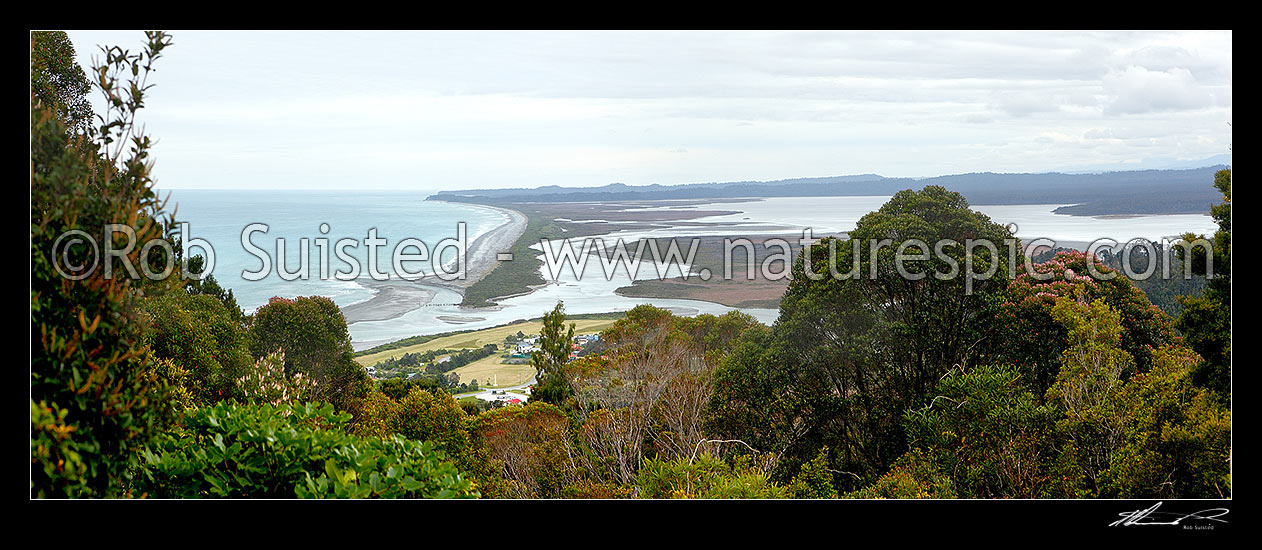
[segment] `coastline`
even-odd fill
[[[704,201],[666,205],[634,201],[613,201],[606,203],[558,203],[536,202],[506,205],[520,210],[477,203],[471,204],[504,212],[508,221],[479,236],[467,250],[466,279],[446,282],[432,276],[418,281],[363,282],[381,289],[370,301],[347,307],[358,349],[418,335],[449,331],[456,327],[490,327],[506,320],[526,318],[548,310],[559,301],[565,301],[568,311],[580,314],[628,309],[641,302],[715,313],[738,308],[767,323],[774,322],[777,304],[788,282],[779,278],[740,277],[746,257],[738,250],[740,265],[734,265],[733,280],[667,278],[636,280],[630,283],[603,277],[589,277],[580,284],[572,275],[553,282],[540,278],[541,252],[529,243],[540,240],[601,238],[607,243],[621,239],[632,245],[643,238],[663,242],[682,239],[689,242],[678,247],[681,252],[691,249],[691,241],[698,241],[697,256],[687,262],[696,272],[724,273],[724,238],[734,236],[757,240],[768,237],[787,239],[792,250],[803,235],[795,226],[813,228],[813,238],[845,233],[846,227],[878,207],[884,197],[790,198],[761,199],[749,210],[717,210]],[[763,246],[754,250],[754,266],[766,267],[770,260],[772,275],[782,272],[781,248]],[[1024,216],[1046,224],[1049,211],[1024,209],[987,214],[1026,223]],[[1056,225],[1056,231],[1070,237],[1056,240],[1059,247],[1084,248],[1089,244],[1078,235],[1083,231]],[[1054,216],[1056,220],[1077,220],[1078,225],[1099,223],[1099,218],[1079,216]],[[499,265],[497,253],[512,252],[516,260]]]
[[[438,295],[445,290],[456,293],[463,297],[465,289],[487,275],[498,265],[498,253],[509,250],[526,229],[527,217],[520,212],[505,208],[478,204],[473,206],[498,211],[507,217],[508,221],[478,236],[465,251],[465,278],[446,281],[432,274],[416,279],[391,278],[387,280],[360,278],[355,281],[375,292],[370,299],[340,308],[348,324],[367,321],[386,321],[397,318],[422,307],[430,305]]]

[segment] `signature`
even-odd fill
[[[1219,519],[1230,511],[1225,508],[1213,508],[1187,514],[1168,512],[1159,512],[1158,508],[1162,506],[1163,502],[1158,502],[1147,509],[1124,512],[1119,513],[1120,518],[1108,526],[1159,525],[1174,526],[1185,520],[1200,520],[1227,523],[1226,519]]]

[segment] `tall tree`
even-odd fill
[[[1043,396],[1053,383],[1061,366],[1061,356],[1070,344],[1068,324],[1053,317],[1052,310],[1059,299],[1079,299],[1089,303],[1098,299],[1120,314],[1122,326],[1120,346],[1134,358],[1134,364],[1121,373],[1123,379],[1151,368],[1153,351],[1173,340],[1174,332],[1170,318],[1122,273],[1105,266],[1100,260],[1083,252],[1066,250],[1020,274],[1009,284],[1007,296],[1001,303],[999,313],[1004,344],[995,351],[1004,363],[1021,366],[1026,374],[1024,378],[1036,395]]]
[[[558,302],[552,311],[544,315],[539,344],[540,349],[532,354],[532,365],[536,370],[536,384],[531,396],[531,401],[541,401],[558,405],[562,404],[573,392],[565,376],[564,368],[571,352],[576,325],[572,322],[567,329],[565,325],[564,303]]]
[[[75,48],[64,31],[36,31],[31,33],[31,66],[30,81],[33,105],[37,103],[54,112],[65,127],[72,132],[85,132],[91,120],[92,112],[87,96],[92,88],[84,72],[77,62]]]
[[[1200,297],[1183,299],[1183,310],[1174,326],[1184,333],[1186,343],[1204,359],[1192,376],[1195,383],[1227,397],[1230,403],[1231,385],[1231,303],[1232,294],[1231,271],[1231,170],[1227,169],[1216,173],[1214,186],[1223,194],[1223,202],[1211,208],[1211,214],[1220,227],[1212,239],[1212,257],[1201,246],[1189,251],[1184,248],[1176,248],[1182,259],[1190,262],[1194,273],[1208,276],[1212,273],[1206,289]],[[1183,240],[1191,242],[1203,237],[1187,234]]]
[[[741,395],[720,387],[712,406],[712,426],[739,429],[722,436],[750,441],[772,433],[776,440],[762,442],[783,450],[778,476],[785,480],[828,446],[839,488],[852,489],[876,479],[907,448],[901,417],[908,408],[924,406],[928,394],[950,369],[975,363],[989,354],[996,339],[996,307],[1009,282],[1010,249],[1017,244],[1009,230],[970,208],[962,195],[931,185],[920,191],[901,190],[877,211],[864,216],[846,240],[826,239],[804,250],[796,265],[768,346],[738,346],[739,351],[756,357],[733,357],[715,374],[717,380],[732,379],[730,368],[745,371],[743,388],[769,390],[771,395]],[[773,422],[791,430],[770,430],[750,423]],[[765,410],[741,411],[755,403],[770,407]]]
[[[365,371],[353,358],[351,342],[344,316],[333,301],[325,297],[316,296],[291,299],[274,297],[250,318],[251,353],[256,360],[279,350],[284,352],[285,368],[288,373],[300,372],[309,377],[317,384],[320,399],[329,401],[341,409],[353,409],[358,401],[368,395],[372,388],[372,383]]]

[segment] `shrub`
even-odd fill
[[[165,437],[154,448],[145,450],[140,488],[151,496],[163,498],[229,497],[234,498],[445,498],[478,496],[471,482],[432,445],[396,436],[362,438],[346,434],[345,426],[351,415],[337,412],[328,404],[292,406],[244,405],[228,402],[200,410],[187,417],[183,431]]]
[[[789,495],[787,490],[771,481],[763,470],[740,463],[734,466],[717,457],[702,454],[691,460],[680,457],[669,461],[646,458],[637,475],[637,485],[640,498],[694,498],[717,499],[785,498]]]
[[[160,364],[145,348],[137,306],[141,291],[160,294],[171,284],[132,276],[133,270],[164,271],[165,263],[145,263],[159,258],[141,255],[142,244],[160,238],[169,219],[153,191],[149,155],[151,139],[135,131],[133,122],[149,86],[144,83],[154,61],[170,42],[168,35],[153,31],[143,53],[129,53],[117,48],[106,50],[96,83],[111,105],[98,128],[86,128],[84,134],[70,128],[84,120],[67,101],[83,96],[83,77],[66,46],[45,49],[32,39],[32,83],[63,87],[57,93],[39,98],[33,87],[31,111],[30,220],[31,271],[30,290],[31,334],[30,391],[31,494],[35,497],[110,497],[127,495],[127,473],[137,462],[137,453],[169,417],[172,406],[165,386],[172,372],[169,364]],[[92,238],[100,246],[70,246],[53,250],[71,230]],[[101,250],[108,240],[117,251],[127,249],[125,230],[133,232],[135,245],[121,257],[107,257]],[[58,68],[79,74],[45,74]],[[72,266],[96,266],[87,272],[75,271]],[[106,228],[115,223],[118,233]]]

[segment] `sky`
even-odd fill
[[[926,177],[974,172],[1029,172],[1139,169],[1230,154],[1232,107],[1232,31],[1015,32],[776,31],[515,31],[481,32],[170,31],[174,43],[157,62],[141,123],[156,141],[154,172],[160,189],[409,189],[425,191],[555,185],[587,187],[619,182],[634,185],[763,180],[875,173],[890,177]],[[98,44],[141,49],[143,32],[69,31],[84,69],[101,57]]]

